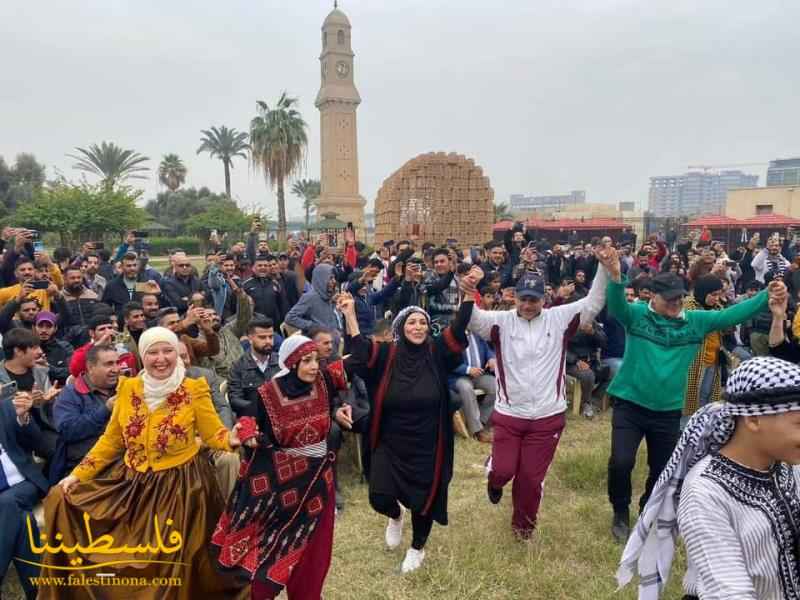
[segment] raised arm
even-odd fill
[[[753,317],[768,308],[768,290],[763,290],[749,299],[720,311],[687,311],[687,317],[697,321],[702,329],[704,334],[732,327]],[[778,289],[770,283],[770,289]],[[783,283],[775,281],[781,286],[785,287]]]

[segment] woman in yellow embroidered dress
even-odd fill
[[[215,571],[207,551],[210,535],[225,506],[211,464],[201,453],[196,435],[211,449],[230,451],[240,445],[237,427],[229,433],[217,415],[211,401],[209,388],[205,380],[185,378],[185,369],[178,357],[178,339],[170,330],[158,326],[143,332],[138,345],[145,369],[136,377],[121,380],[108,427],[81,463],[44,500],[46,542],[52,547],[82,545],[74,552],[44,553],[42,576],[84,577],[85,585],[40,588],[39,598],[48,599],[153,599],[236,598],[248,592],[231,577]],[[131,585],[91,585],[88,580],[100,573],[111,573]],[[79,557],[83,571],[67,570]],[[155,582],[153,578],[168,578]]]

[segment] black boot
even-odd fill
[[[339,484],[339,480],[337,467],[337,463],[334,463],[333,469],[334,471],[334,482],[335,500],[335,504],[336,510],[340,512],[344,510],[345,506],[344,499],[341,493],[341,490]]]
[[[616,541],[620,543],[625,543],[630,535],[629,512],[627,508],[623,511],[615,511],[614,514],[611,531]]]
[[[498,504],[502,498],[503,492],[502,488],[498,489],[492,487],[487,479],[487,495],[489,499],[492,504]]]

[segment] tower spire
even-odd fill
[[[334,0],[334,9],[338,9],[338,0]]]

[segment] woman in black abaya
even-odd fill
[[[453,470],[453,439],[452,416],[458,407],[451,404],[447,381],[448,374],[462,362],[462,354],[467,345],[466,328],[471,316],[476,279],[468,273],[460,281],[463,299],[453,323],[437,339],[430,336],[430,318],[424,310],[415,306],[408,307],[399,313],[393,323],[394,343],[379,343],[363,337],[346,336],[351,364],[367,384],[371,404],[369,500],[372,508],[390,518],[386,530],[386,543],[392,550],[401,544],[405,507],[411,510],[412,542],[400,569],[405,573],[418,569],[424,558],[424,547],[434,521],[447,526],[447,493]],[[342,312],[353,310],[351,301],[344,298],[339,307]]]

